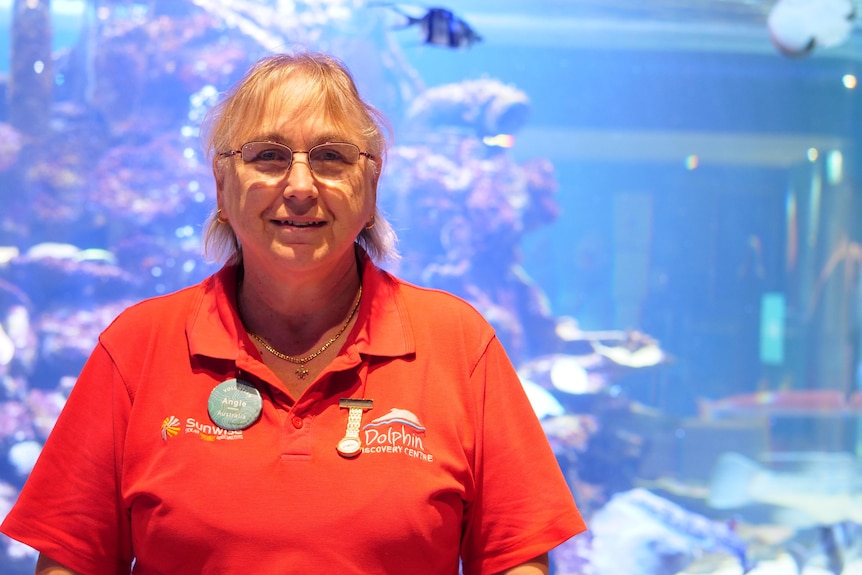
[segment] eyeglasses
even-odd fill
[[[218,154],[224,158],[239,154],[245,163],[252,164],[258,172],[273,179],[281,179],[291,167],[296,153],[305,153],[308,157],[308,165],[315,178],[333,181],[340,181],[348,178],[354,166],[362,156],[374,159],[372,155],[359,149],[355,144],[343,142],[332,142],[320,144],[307,151],[294,151],[282,144],[265,141],[256,141],[243,144],[240,149]]]

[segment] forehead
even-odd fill
[[[312,85],[309,90],[295,87],[282,87],[268,92],[258,104],[252,107],[249,117],[245,118],[239,131],[244,138],[260,137],[262,135],[276,136],[291,143],[297,140],[320,141],[332,138],[354,142],[362,135],[360,118],[339,106],[331,106],[324,94],[314,90]]]

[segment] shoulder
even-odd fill
[[[457,296],[442,290],[419,286],[400,279],[386,272],[382,272],[383,281],[390,286],[391,297],[397,301],[403,317],[407,318],[418,343],[424,340],[430,342],[437,347],[444,347],[449,344],[464,350],[474,349],[480,354],[495,336],[495,330],[479,311],[469,303]]]
[[[178,316],[185,317],[201,289],[201,285],[196,285],[162,296],[145,299],[126,308],[106,329],[106,334],[111,334],[118,331],[124,331],[130,327],[159,326],[164,322]]]
[[[458,320],[467,324],[474,324],[478,327],[490,328],[489,324],[478,310],[465,300],[447,291],[434,288],[423,287],[403,280],[385,271],[379,271],[403,300],[413,317],[431,322]]]
[[[110,348],[112,343],[126,343],[132,340],[150,339],[152,333],[168,331],[164,328],[178,326],[183,330],[190,314],[200,302],[213,278],[208,278],[202,282],[166,295],[149,298],[134,304],[123,310],[103,332],[99,340]]]

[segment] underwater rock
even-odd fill
[[[138,282],[131,274],[114,264],[104,261],[81,259],[76,256],[81,252],[76,248],[67,254],[63,250],[69,245],[59,244],[50,244],[53,255],[46,255],[42,252],[37,252],[33,255],[24,254],[11,260],[6,266],[0,269],[0,276],[25,293],[37,308],[46,308],[53,304],[61,303],[65,306],[79,305],[98,300],[112,300],[131,294]]]
[[[593,515],[590,527],[593,536],[591,561],[594,575],[675,575],[703,554],[721,552],[737,559],[742,568],[748,568],[745,543],[727,524],[699,515],[646,490],[637,488],[614,495],[607,504]]]
[[[0,401],[0,438],[4,439],[9,438],[15,438],[22,439],[34,437],[31,416],[29,410],[22,402],[16,400]]]
[[[504,150],[489,147],[476,137],[452,137],[445,146],[398,146],[388,155],[389,170],[396,175],[384,184],[389,190],[382,191],[395,202],[391,212],[402,228],[401,243],[412,268],[400,268],[399,273],[406,279],[454,293],[468,300],[493,324],[502,343],[515,362],[558,350],[562,342],[555,332],[555,322],[546,297],[520,264],[520,243],[527,230],[551,223],[558,213],[555,207],[556,179],[546,163],[536,162],[520,165]]]
[[[23,145],[23,141],[20,132],[7,123],[0,123],[0,172],[7,170],[16,164]]]
[[[779,523],[800,528],[835,525],[847,521],[862,525],[862,490],[859,483],[862,461],[849,452],[798,454],[797,468],[791,471],[782,471],[771,469],[738,453],[729,452],[721,455],[712,471],[710,486],[709,505],[717,509],[729,509],[758,504],[775,507],[774,515]]]
[[[25,399],[25,403],[29,411],[33,428],[36,432],[37,438],[43,441],[47,438],[54,426],[60,413],[66,402],[66,395],[59,391],[55,390],[49,390],[31,389]]]
[[[416,99],[407,112],[408,121],[439,127],[451,126],[469,129],[475,135],[481,138],[503,134],[514,134],[521,130],[526,123],[530,108],[530,101],[526,93],[514,87],[493,79],[476,79],[430,88]]]
[[[135,300],[129,299],[99,304],[89,307],[59,307],[43,312],[38,320],[37,331],[39,339],[39,353],[40,359],[38,370],[30,380],[31,387],[44,387],[52,391],[63,376],[77,376],[87,358],[96,346],[100,333],[127,307]]]
[[[196,223],[202,221],[214,198],[214,190],[210,165],[204,161],[195,140],[171,133],[158,136],[143,144],[117,146],[101,157],[92,176],[86,199],[93,206],[93,210],[100,212],[109,220],[121,220],[127,228],[146,228],[156,220],[178,220],[185,211],[194,214],[189,220]]]

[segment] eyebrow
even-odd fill
[[[350,142],[351,140],[342,135],[332,132],[328,133],[325,133],[315,138],[309,147],[313,147],[320,144],[330,142]],[[254,138],[248,141],[266,141],[275,142],[290,147],[286,139],[277,133],[271,132],[252,137]]]

